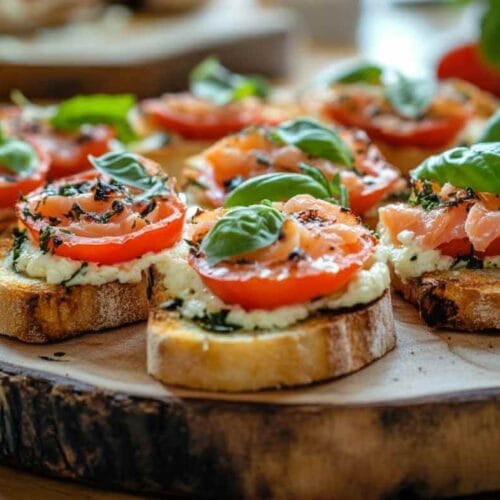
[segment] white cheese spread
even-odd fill
[[[122,283],[136,283],[141,281],[143,271],[147,270],[150,266],[163,258],[163,252],[146,254],[140,258],[127,262],[111,265],[101,265],[94,263],[87,263],[62,257],[49,253],[44,253],[28,241],[24,241],[20,249],[20,254],[16,261],[15,271],[31,278],[43,279],[49,284],[63,284],[67,286],[82,285],[92,285],[96,286],[115,281]],[[12,253],[10,253],[4,261],[4,266],[13,269]]]
[[[368,303],[380,297],[389,286],[390,276],[385,260],[385,251],[378,252],[371,266],[367,269],[362,269],[342,292],[305,304],[293,305],[281,307],[271,310],[259,310],[245,311],[242,307],[225,304],[205,287],[201,279],[187,261],[187,257],[189,250],[187,244],[181,242],[178,246],[164,253],[164,258],[156,264],[157,270],[164,275],[164,285],[171,298],[181,299],[182,303],[178,308],[181,315],[189,319],[202,318],[208,314],[216,313],[225,310],[229,311],[225,322],[249,330],[260,329],[283,328],[306,318],[313,313],[321,309],[337,309]]]
[[[402,246],[394,246],[391,242],[389,236],[382,226],[380,227],[381,239],[381,246],[385,247],[388,253],[389,259],[393,266],[395,272],[402,280],[418,277],[427,272],[449,270],[450,268],[457,269],[466,265],[465,261],[457,261],[452,257],[444,255],[437,249],[425,249],[421,246],[420,241],[421,237],[417,237],[412,231],[405,230],[399,233],[397,237]],[[485,258],[483,264],[484,268],[500,268],[500,256]]]

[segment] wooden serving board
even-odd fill
[[[0,457],[2,462],[44,474],[86,482],[104,487],[151,493],[175,492],[218,498],[395,498],[461,495],[500,489],[500,336],[431,331],[422,325],[412,307],[395,298],[394,305],[397,319],[398,347],[385,357],[357,373],[337,380],[300,389],[234,395],[203,393],[162,386],[145,373],[145,325],[134,325],[117,331],[87,335],[58,344],[41,346],[23,344],[3,337],[0,341]]]
[[[288,76],[293,58],[292,39],[295,23],[291,14],[283,10],[259,8],[245,0],[213,0],[201,8],[179,15],[170,17],[135,15],[113,22],[101,19],[75,26],[54,28],[29,37],[15,37],[0,36],[0,99],[7,100],[12,89],[18,89],[31,98],[65,98],[80,93],[111,93],[130,92],[140,97],[157,96],[165,92],[185,89],[189,73],[196,64],[205,57],[215,54],[234,71],[245,73],[258,73],[275,78]]]

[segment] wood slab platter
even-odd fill
[[[3,337],[0,341],[0,461],[40,473],[94,484],[102,487],[157,494],[170,492],[217,498],[397,498],[460,495],[500,489],[500,335],[475,335],[433,331],[422,326],[416,312],[398,298],[393,298],[397,320],[398,346],[394,351],[360,372],[331,382],[300,389],[233,395],[196,392],[161,386],[145,373],[145,324],[104,333],[87,335],[55,345],[25,345]]]
[[[223,63],[235,71],[246,73],[259,73],[271,77],[285,77],[289,73],[293,55],[291,48],[294,17],[282,10],[257,8],[243,0],[213,0],[203,7],[178,16],[113,15],[116,19],[101,19],[79,25],[52,29],[27,37],[0,36],[0,99],[7,100],[12,89],[18,89],[31,98],[64,98],[80,93],[112,93],[129,92],[141,97],[156,96],[165,92],[185,89],[189,72],[202,58],[216,53]]]

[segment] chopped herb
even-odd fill
[[[42,215],[38,213],[32,212],[30,211],[28,207],[24,207],[22,211],[22,214],[25,219],[32,219],[33,221],[40,220],[42,217]]]
[[[53,237],[53,229],[49,226],[46,227],[40,230],[39,239],[39,246],[43,253],[45,253],[49,252],[50,248],[49,247],[51,238]]]
[[[155,199],[152,199],[141,212],[140,215],[143,218],[147,217],[150,213],[154,211],[157,205],[157,203]]]
[[[214,313],[207,313],[204,317],[195,319],[203,329],[214,332],[221,333],[230,333],[235,331],[241,328],[237,325],[227,323],[227,317],[230,310],[224,309]]]
[[[61,220],[59,218],[51,216],[49,216],[48,219],[51,226],[56,226],[60,224],[61,222]],[[36,214],[39,215],[41,214]]]
[[[176,298],[168,300],[160,305],[160,308],[170,311],[176,310],[183,305],[183,300],[179,298]]]
[[[64,288],[70,286],[71,281],[73,281],[76,276],[77,276],[84,270],[88,267],[88,263],[87,262],[83,262],[79,268],[66,280],[62,281],[61,284]]]
[[[483,261],[474,255],[474,251],[471,245],[471,251],[469,255],[460,257],[455,260],[451,268],[460,267],[464,267],[468,269],[483,269],[484,265]]]
[[[433,191],[432,183],[425,180],[422,183],[422,189],[418,190],[413,189],[408,201],[410,205],[414,205],[415,206],[420,205],[425,210],[431,210],[439,206],[441,202],[438,194]]]
[[[12,254],[12,259],[13,267],[17,272],[17,262],[20,256],[22,247],[27,238],[27,234],[26,230],[20,230],[17,228],[13,228],[13,245],[11,250]]]
[[[86,212],[76,203],[74,203],[68,213],[64,214],[65,217],[74,220],[79,220],[82,215],[86,214]]]
[[[103,183],[99,177],[97,181],[95,188],[94,196],[94,200],[97,201],[106,201],[111,193],[117,191],[115,190],[117,189],[110,185]]]

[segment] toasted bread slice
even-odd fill
[[[395,346],[395,333],[390,294],[386,292],[382,297],[367,305],[338,312],[322,313],[287,328],[273,331],[223,334],[205,331],[194,322],[181,318],[177,312],[155,309],[150,315],[148,326],[148,373],[164,383],[198,389],[216,391],[237,392],[306,384],[328,379],[356,371],[382,356]]]
[[[99,286],[81,285],[66,288],[60,285],[49,285],[40,280],[26,278],[4,268],[0,268],[0,302],[3,306],[0,310],[0,334],[10,336],[29,343],[45,343],[59,341],[86,332],[94,332],[147,319],[149,306],[148,300],[149,282],[149,273],[144,274],[141,282],[123,284],[116,281]]]
[[[171,144],[169,144],[162,148],[142,153],[145,156],[154,161],[160,164],[166,173],[180,180],[182,179],[182,173],[186,160],[191,157],[198,154],[205,149],[209,147],[212,143],[211,141],[205,141],[183,140],[179,139]]]
[[[424,321],[430,326],[469,331],[500,329],[500,269],[460,269],[427,273],[418,278],[402,281],[397,275],[393,274],[392,284],[396,290],[402,294],[405,299],[417,306]]]
[[[376,140],[375,143],[388,162],[398,167],[403,175],[408,175],[410,171],[414,169],[429,157],[443,152],[452,147],[452,144],[445,147],[435,148],[425,148],[410,146],[395,146],[381,140]]]
[[[99,286],[86,285],[67,287],[60,285],[49,285],[42,280],[27,278],[7,268],[0,263],[0,334],[10,336],[29,343],[45,343],[59,341],[86,332],[94,332],[148,319],[150,288],[151,279],[150,273],[144,273],[140,283],[123,284],[116,281]],[[0,241],[0,255],[4,255],[11,243],[9,239],[3,237]]]

